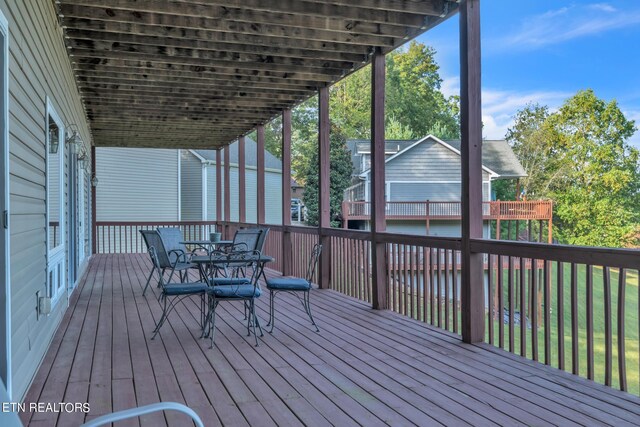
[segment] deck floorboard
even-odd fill
[[[88,414],[22,413],[24,424],[71,426],[109,412],[161,401],[173,401],[187,404],[198,413],[207,425],[248,426],[312,426],[507,425],[634,425],[640,415],[640,399],[482,344],[467,345],[451,334],[394,313],[371,310],[367,304],[331,290],[314,290],[312,298],[314,316],[322,331],[316,334],[296,296],[278,294],[276,328],[272,334],[265,332],[258,348],[247,334],[241,303],[222,302],[217,312],[215,347],[210,349],[208,340],[200,338],[200,303],[196,297],[178,305],[154,341],[149,338],[161,311],[157,288],[151,286],[145,298],[141,295],[150,266],[146,255],[95,255],[78,289],[25,398],[25,402],[89,402],[91,410]],[[181,426],[189,422],[183,414],[158,412],[121,425],[138,426]],[[256,306],[264,327],[268,319],[268,298],[263,296]]]

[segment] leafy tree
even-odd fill
[[[523,185],[530,197],[552,198],[555,203],[555,216],[556,234],[563,243],[582,245],[618,247],[636,244],[640,220],[640,186],[639,151],[625,143],[635,132],[635,122],[627,120],[615,101],[606,102],[598,98],[591,89],[579,92],[563,104],[559,111],[552,113],[545,107],[530,105],[516,115],[515,125],[509,130],[507,137],[513,143],[515,151],[529,176],[523,180]]]
[[[339,127],[332,122],[330,136],[330,217],[332,221],[332,226],[338,226],[336,219],[341,211],[344,190],[349,187],[353,170],[352,162],[350,153],[346,146],[346,137]],[[306,185],[303,200],[307,210],[307,224],[313,226],[317,226],[319,222],[318,199],[319,201],[319,175],[318,152],[316,149],[312,154],[311,160],[306,170],[306,175],[305,179]]]

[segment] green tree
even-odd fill
[[[339,127],[332,122],[330,136],[330,217],[332,222],[332,226],[338,226],[336,219],[341,211],[344,190],[350,185],[353,169],[350,153],[346,146],[346,137]],[[303,200],[307,210],[307,224],[313,226],[317,226],[319,222],[318,202],[319,198],[319,175],[318,152],[317,150],[312,153],[311,161],[306,169],[306,175],[305,179],[306,185]]]
[[[546,107],[529,106],[517,114],[515,123],[507,135],[529,176],[524,182],[528,193],[533,196],[551,198],[555,203],[554,222],[559,240],[564,243],[582,245],[618,247],[636,244],[640,220],[640,186],[639,151],[625,143],[636,131],[634,122],[626,118],[615,101],[607,102],[598,98],[591,89],[578,93],[566,101],[556,113],[550,113]]]

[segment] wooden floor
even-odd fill
[[[372,311],[367,305],[330,290],[314,291],[312,297],[320,333],[313,332],[298,301],[292,295],[279,298],[277,330],[271,335],[266,333],[257,349],[245,334],[240,304],[221,303],[215,349],[209,349],[209,342],[200,338],[196,302],[175,311],[157,339],[148,339],[161,308],[153,294],[141,295],[149,265],[144,255],[96,255],[80,288],[76,290],[70,306],[26,398],[25,402],[89,402],[91,409],[87,419],[109,412],[160,401],[184,402],[196,411],[207,425],[252,426],[289,425],[381,426],[424,425],[632,425],[640,422],[640,399],[514,356],[486,345],[466,345],[451,335],[389,312]],[[25,424],[75,426],[86,420],[83,413],[65,414],[39,413],[22,417]],[[183,426],[189,422],[182,414],[168,413],[151,415],[118,425]],[[265,319],[267,298],[262,296],[259,307],[261,319]]]

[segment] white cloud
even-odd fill
[[[594,35],[635,25],[640,24],[640,9],[627,10],[623,13],[615,13],[616,9],[608,3],[593,3],[565,7],[530,17],[522,22],[520,26],[516,31],[509,33],[498,39],[489,40],[486,46],[489,51],[501,51],[505,49],[532,50],[582,37]]]

